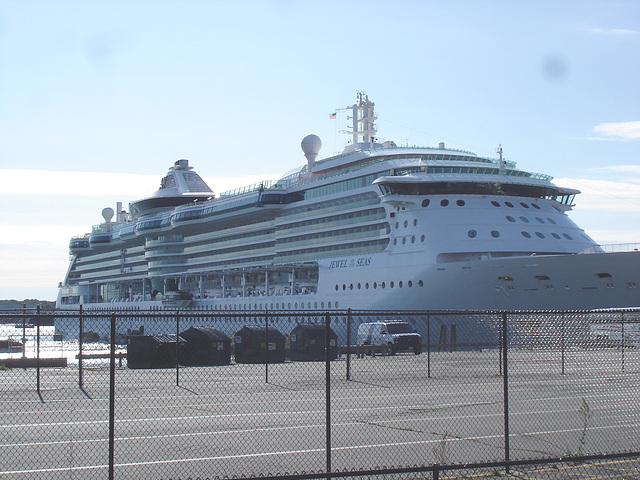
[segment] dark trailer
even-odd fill
[[[285,359],[285,339],[284,335],[273,327],[268,327],[268,331],[264,326],[249,325],[244,327],[234,334],[235,354],[235,363],[268,363],[284,363]]]
[[[290,332],[290,356],[291,360],[300,361],[320,361],[325,360],[325,336],[326,328],[324,323],[300,323]],[[330,360],[337,359],[337,334],[330,328],[329,334],[330,350]]]
[[[168,368],[176,366],[176,354],[181,355],[181,351],[184,345],[184,341],[179,339],[176,335],[161,334],[157,335],[133,335],[127,336],[127,363],[128,367],[133,369],[150,368]]]
[[[231,363],[231,340],[229,336],[218,330],[211,327],[199,326],[194,326],[179,334],[186,342],[180,358],[181,365],[188,366],[227,365]]]

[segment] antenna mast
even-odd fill
[[[377,118],[374,111],[375,103],[369,100],[368,95],[359,91],[357,94],[357,103],[349,107],[352,111],[352,131],[347,133],[351,133],[354,145],[361,143],[371,143],[375,142],[375,136],[377,132],[377,127],[374,122]]]

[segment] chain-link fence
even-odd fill
[[[0,313],[2,436],[0,478],[155,478],[159,479],[284,477],[307,478],[382,476],[386,478],[468,478],[510,474],[522,478],[638,478],[640,445],[638,378],[640,374],[640,311],[568,312],[301,312],[124,311],[112,312],[37,312],[27,311]]]

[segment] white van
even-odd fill
[[[386,346],[386,348],[379,348],[374,350],[392,354],[401,351],[413,351],[416,355],[421,353],[422,349],[422,338],[411,325],[406,322],[395,320],[369,323],[363,323],[359,325],[357,335],[357,345],[363,345]],[[373,354],[373,350],[369,352]]]

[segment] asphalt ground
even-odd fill
[[[325,362],[290,362],[268,366],[240,364],[160,370],[116,368],[114,468],[115,478],[207,478],[327,471],[327,419],[330,415],[331,470],[362,470],[383,467],[499,461],[505,459],[505,387],[500,351],[492,350],[350,358],[350,380],[346,380],[346,356],[331,362],[329,388],[325,380]],[[640,362],[638,352],[613,350],[591,351],[577,349],[568,351],[513,350],[509,352],[507,395],[510,460],[517,460],[640,450],[639,376]],[[35,369],[1,370],[0,478],[106,478],[109,464],[109,370],[107,362],[85,369],[83,388],[78,387],[78,367],[41,369],[39,394]],[[326,390],[330,391],[330,414],[327,414]]]

